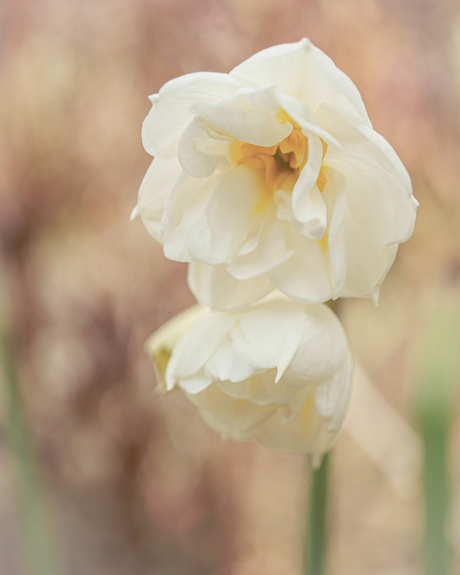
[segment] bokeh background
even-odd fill
[[[354,402],[348,422],[332,455],[328,575],[415,575],[421,572],[420,551],[423,523],[420,475],[420,444],[415,412],[424,333],[437,303],[459,299],[460,260],[460,4],[453,0],[196,0],[3,0],[0,7],[0,177],[1,307],[17,375],[17,388],[3,380],[0,404],[0,574],[5,575],[277,575],[301,573],[308,467],[303,457],[273,453],[261,445],[225,442],[207,429],[196,412],[177,391],[164,398],[156,395],[153,368],[142,350],[145,339],[156,327],[194,302],[186,284],[186,265],[166,260],[161,249],[129,215],[150,159],[141,145],[140,126],[150,107],[147,97],[178,74],[204,70],[226,72],[259,49],[306,36],[335,60],[359,87],[374,125],[394,146],[410,172],[420,207],[414,237],[400,248],[396,262],[382,288],[380,307],[359,299],[342,302],[342,316],[358,366]],[[460,429],[455,405],[449,445],[452,497],[446,529],[459,568],[460,532]]]

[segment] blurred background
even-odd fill
[[[140,141],[141,124],[151,106],[146,98],[174,76],[201,70],[226,72],[259,49],[307,36],[358,84],[375,128],[392,143],[410,172],[420,206],[414,237],[402,247],[382,289],[380,307],[359,299],[342,302],[342,316],[357,363],[355,398],[348,422],[332,454],[328,575],[415,575],[421,572],[420,550],[423,528],[419,426],[415,415],[424,337],[434,309],[447,301],[458,307],[460,264],[460,4],[453,0],[196,0],[3,0],[0,7],[0,243],[0,322],[8,337],[4,361],[13,360],[17,381],[4,375],[0,396],[0,574],[6,575],[277,575],[301,573],[308,468],[303,457],[277,454],[260,445],[225,442],[208,430],[180,392],[158,398],[152,366],[143,351],[144,341],[153,330],[194,301],[186,285],[186,265],[166,260],[161,249],[129,215],[136,202],[138,188],[150,161]],[[458,569],[460,546],[460,431],[457,402],[449,401],[452,408],[448,449],[451,492],[446,530]]]

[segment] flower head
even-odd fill
[[[227,74],[197,73],[183,76],[165,84],[157,95],[151,97],[152,109],[144,122],[143,140],[146,150],[155,157],[143,181],[134,214],[139,214],[149,233],[163,244],[166,257],[189,263],[189,285],[200,302],[218,309],[239,309],[265,296],[276,288],[297,301],[312,304],[343,296],[378,297],[379,287],[394,260],[398,245],[412,235],[417,205],[406,170],[388,142],[373,130],[356,85],[322,52],[305,39],[297,43],[275,46],[254,55]]]
[[[340,321],[326,305],[307,306],[291,300],[280,294],[273,295],[241,312],[212,312],[198,306],[177,317],[154,334],[146,345],[150,355],[156,360],[164,390],[180,387],[198,408],[209,426],[224,436],[243,441],[257,438],[276,450],[320,455],[330,448],[343,422],[350,398],[352,370],[352,360]]]

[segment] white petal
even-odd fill
[[[209,358],[214,352],[239,318],[236,315],[217,313],[207,313],[200,317],[188,333],[179,340],[174,349],[168,364],[166,372],[166,383],[168,389],[172,389],[181,379],[196,376]]]
[[[293,128],[289,121],[283,124],[277,121],[271,113],[258,109],[247,109],[239,107],[235,101],[228,100],[222,100],[215,104],[203,102],[196,103],[192,108],[193,112],[200,118],[206,121],[213,128],[231,136],[236,139],[253,145],[270,147],[277,144],[290,135]]]
[[[291,453],[307,453],[320,456],[331,448],[337,433],[329,431],[327,422],[318,414],[315,403],[313,388],[311,388],[311,392],[300,406],[299,415],[292,420],[289,408],[278,409],[275,415],[263,422],[254,432],[261,441],[276,450]]]
[[[315,305],[313,306],[300,306],[304,318],[303,323],[302,336],[289,368],[292,373],[300,379],[312,381],[330,376],[342,367],[346,359],[348,347],[347,340],[342,326],[336,315],[326,305]]]
[[[291,239],[288,245],[295,248],[297,253],[293,257],[291,265],[285,265],[280,269],[276,269],[270,274],[270,278],[280,290],[296,300],[306,303],[320,303],[339,296],[345,282],[347,271],[347,255],[344,228],[342,222],[345,209],[346,191],[346,183],[344,177],[337,171],[327,167],[323,167],[327,180],[326,186],[320,197],[318,188],[314,185],[315,197],[319,206],[319,214],[315,221],[315,206],[313,202],[309,210],[312,217],[312,223],[299,224],[292,213],[290,221],[294,230],[306,238],[291,233]],[[324,233],[321,242],[311,240],[309,236],[315,237],[320,235]],[[327,222],[325,226],[324,218],[327,214]],[[316,264],[316,269],[311,265]],[[305,204],[308,197],[304,200]]]
[[[277,218],[281,220],[285,220],[286,219],[290,221],[294,221],[294,214],[292,208],[292,193],[280,189],[275,192],[273,197],[277,206]]]
[[[142,132],[143,143],[146,151],[152,155],[166,158],[173,157],[177,154],[177,145],[181,134],[193,117],[189,107],[195,102],[201,101],[208,102],[215,102],[236,92],[244,83],[226,74],[207,72],[201,72],[181,76],[168,82],[160,89],[159,94],[151,97],[152,108],[144,122]]]
[[[216,265],[231,262],[238,252],[252,226],[256,207],[259,201],[261,190],[261,182],[256,172],[244,165],[221,174],[216,174],[210,178],[202,180],[187,176],[174,191],[166,205],[164,219],[166,223],[161,232],[166,256],[176,260],[169,244],[172,238],[177,239],[173,233],[177,229],[187,249],[194,258],[210,265]]]
[[[149,167],[140,186],[138,203],[132,216],[140,216],[142,223],[149,234],[158,241],[160,241],[160,223],[167,198],[169,194],[172,190],[182,171],[182,169],[177,159],[163,160],[159,158],[155,158]]]
[[[189,219],[195,215],[205,213],[209,194],[210,192],[206,193],[206,183],[189,177],[185,172],[182,172],[167,200],[160,226],[160,239],[163,244],[165,256],[169,259],[176,261],[187,262],[193,261],[194,257],[186,245],[182,231],[182,223],[184,219],[184,214],[187,214]],[[204,194],[202,189],[204,186]]]
[[[199,178],[203,178],[211,176],[219,165],[221,170],[228,168],[229,164],[227,157],[229,154],[230,145],[233,139],[220,135],[215,132],[201,119],[195,118],[187,127],[184,131],[179,142],[178,153],[180,163],[185,172],[194,177]]]
[[[344,220],[344,227],[348,256],[347,267],[348,265],[347,277],[341,295],[345,297],[371,297],[377,304],[379,293],[379,287],[392,265],[396,256],[398,245],[386,246],[381,246],[376,243],[374,238],[367,233],[355,219],[347,208]]]
[[[256,109],[262,111],[267,112],[272,116],[277,115],[280,111],[280,106],[275,94],[275,85],[270,85],[266,86],[253,88],[253,86],[240,89],[235,95],[226,98],[223,100],[243,109]]]
[[[346,280],[347,272],[347,247],[343,222],[346,204],[346,182],[342,174],[331,168],[326,168],[323,169],[327,179],[327,184],[322,194],[327,209],[328,217],[328,223],[326,231],[327,245],[329,257],[329,274],[332,290],[332,298],[335,299],[340,295]]]
[[[302,101],[278,90],[274,91],[275,97],[280,106],[300,127],[306,136],[310,132],[321,138],[331,147],[340,150],[341,146],[333,136],[323,128],[312,110]]]
[[[264,405],[275,404],[278,406],[288,406],[295,398],[298,393],[298,389],[292,387],[288,387],[283,384],[283,378],[275,384],[276,370],[272,369],[260,374],[254,375],[245,381],[238,382],[224,381],[216,381],[214,384],[231,397],[238,399],[245,399],[250,401],[256,405]]]
[[[247,235],[238,252],[238,256],[242,256],[250,253],[255,250],[259,243],[261,232],[262,234],[264,219],[262,212],[259,217],[255,217],[252,222],[252,225],[248,231]]]
[[[178,381],[174,379],[174,384],[170,384],[170,387],[167,389],[171,389],[171,385],[175,385],[178,383],[182,390],[192,395],[197,394],[203,391],[209,387],[213,383],[213,379],[207,375],[206,375],[202,369],[201,372],[199,372],[193,376],[189,376],[184,378],[178,378]]]
[[[231,383],[244,381],[250,378],[256,373],[255,369],[244,361],[236,352],[232,344],[231,338],[228,335],[221,343],[217,349],[206,363],[205,370],[206,374],[214,380],[223,381],[228,381]]]
[[[270,280],[278,289],[289,297],[300,302],[308,304],[314,304],[326,301],[332,298],[333,292],[329,271],[329,258],[327,247],[323,247],[322,242],[308,239],[293,230],[291,236],[289,246],[295,249],[294,255],[283,264],[269,271],[267,275]]]
[[[317,182],[321,168],[323,156],[323,148],[320,138],[312,133],[308,133],[308,159],[295,185],[292,195],[292,206],[295,219],[302,223],[310,223],[319,215],[317,209],[314,210],[313,219],[311,214],[312,204],[312,200],[310,192]],[[321,220],[318,224],[321,228],[321,224],[325,227],[326,223],[324,210],[323,208]]]
[[[145,343],[145,349],[149,356],[154,357],[161,349],[165,349],[170,354],[181,337],[188,333],[193,326],[202,315],[207,311],[205,307],[200,305],[194,305],[170,319],[152,334]]]
[[[247,441],[255,437],[254,429],[270,418],[276,413],[277,409],[275,405],[258,406],[249,401],[233,398],[227,395],[215,385],[211,385],[204,392],[189,396],[189,399],[198,407],[203,418],[210,427],[225,437],[229,437],[239,441]]]
[[[310,40],[304,39],[297,43],[274,46],[254,55],[231,71],[230,76],[260,85],[274,84],[283,92],[303,101],[314,111],[323,102],[339,105],[358,117],[369,126],[371,125],[359,92],[349,77],[335,66],[331,59],[320,50],[311,44]]]
[[[303,196],[302,201],[301,208],[303,212],[303,222],[299,225],[295,225],[298,223],[294,221],[294,227],[304,236],[312,240],[321,240],[325,234],[327,226],[327,218],[328,214],[326,205],[322,194],[316,184],[311,189],[311,190]],[[299,213],[299,208],[297,213]]]
[[[277,381],[289,365],[297,349],[302,337],[303,323],[302,308],[299,304],[281,296],[277,296],[256,305],[241,315],[239,321],[232,330],[230,335],[236,352],[247,363],[258,369],[266,369],[277,368]]]
[[[318,109],[317,113],[321,121],[335,136],[343,147],[343,151],[329,150],[325,160],[326,164],[341,172],[347,180],[347,204],[354,217],[375,241],[383,246],[406,241],[412,235],[418,203],[413,197],[410,179],[403,165],[392,148],[384,138],[366,126],[358,124],[353,125],[353,119],[343,111],[338,111],[324,104]]]
[[[199,302],[209,306],[213,309],[230,310],[241,309],[262,298],[274,289],[273,284],[264,276],[257,277],[253,279],[242,281],[236,280],[228,273],[225,265],[215,266],[209,266],[197,261],[189,264],[188,273],[188,284],[192,292]]]
[[[145,344],[145,351],[154,361],[158,385],[161,391],[166,392],[165,372],[167,365],[173,350],[180,338],[185,335],[205,312],[206,308],[200,305],[195,305],[182,312],[175,316],[164,324],[149,337]]]
[[[321,417],[329,420],[329,430],[338,430],[343,422],[348,409],[351,393],[351,386],[353,370],[353,361],[350,352],[348,352],[346,361],[340,370],[336,371],[332,376],[315,385],[315,395],[316,407]]]
[[[275,214],[267,214],[262,223],[257,245],[250,253],[243,255],[238,255],[228,267],[227,270],[235,279],[241,280],[245,280],[253,278],[263,274],[286,261],[294,254],[294,250],[288,248],[286,244],[286,240],[284,228],[290,225],[286,222],[282,222],[277,219]]]

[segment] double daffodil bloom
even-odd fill
[[[191,401],[196,405],[207,424],[223,436],[242,441],[257,438],[274,449],[287,452],[308,453],[318,458],[331,447],[343,422],[350,399],[353,364],[343,329],[334,313],[325,305],[304,305],[289,299],[280,293],[271,295],[241,312],[212,312],[201,306],[196,306],[177,316],[160,328],[147,342],[147,350],[156,363],[161,388],[165,392],[177,387],[183,390]]]
[[[256,54],[228,73],[192,73],[166,83],[152,99],[152,108],[143,126],[144,148],[155,157],[143,181],[134,215],[140,216],[148,232],[162,244],[167,258],[190,263],[188,283],[200,303],[222,310],[241,309],[277,289],[296,301],[312,305],[342,296],[371,297],[377,302],[379,287],[392,264],[399,244],[412,235],[418,203],[413,197],[410,179],[398,156],[385,139],[373,130],[359,92],[351,80],[322,52],[305,39],[297,43],[275,46]]]

